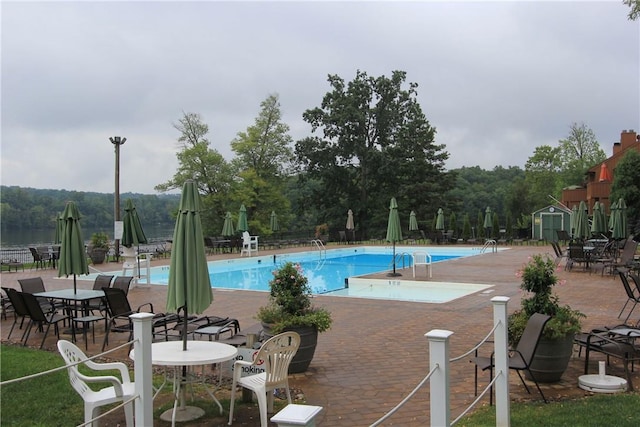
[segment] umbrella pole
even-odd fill
[[[74,294],[77,294],[76,276],[76,275],[74,272],[73,278],[74,290]]]

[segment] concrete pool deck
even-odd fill
[[[516,273],[533,253],[554,253],[550,245],[542,246],[516,246],[503,251],[434,264],[432,281],[490,284],[492,288],[447,303],[437,304],[323,296],[314,297],[315,304],[325,306],[333,313],[334,327],[320,336],[315,356],[308,372],[291,376],[291,386],[302,390],[308,404],[321,406],[325,409],[318,415],[318,426],[368,426],[377,420],[404,398],[428,372],[428,343],[424,334],[433,329],[447,329],[454,332],[450,341],[451,358],[465,352],[486,335],[492,326],[492,307],[490,299],[497,295],[510,297],[509,312],[519,307],[521,293]],[[595,274],[576,269],[570,272],[561,269],[558,274],[567,283],[555,286],[561,302],[587,314],[583,329],[618,323],[617,315],[627,298],[618,277]],[[256,323],[254,316],[258,308],[267,302],[268,294],[264,292],[214,290],[214,301],[204,314],[230,316],[238,319],[244,328]],[[451,364],[451,398],[452,420],[474,400],[473,380],[474,370],[470,357]],[[420,426],[429,425],[428,386],[424,386],[405,406],[383,425]],[[591,394],[578,388],[578,376],[582,375],[584,355],[579,359],[576,352],[561,383],[540,385],[550,400]],[[19,288],[17,278],[42,276],[49,291],[72,286],[72,279],[55,279],[57,270],[41,270],[1,272],[2,286]],[[157,311],[164,311],[166,288],[162,286],[134,287],[128,294],[132,307],[151,301]],[[534,388],[529,397],[516,375],[510,377],[512,399],[541,401]],[[623,376],[622,364],[613,359],[606,374]],[[13,319],[10,315],[8,320],[2,320],[2,339],[4,343]],[[102,336],[96,336],[96,344],[89,343],[89,354],[99,353]],[[125,341],[126,336],[114,333],[110,338],[111,346]],[[55,335],[51,333],[44,347],[55,350]],[[605,360],[596,354],[592,361],[591,373],[597,372],[597,360]],[[399,270],[404,277],[413,280],[411,269]],[[154,265],[169,264],[169,258],[152,261]],[[309,249],[298,248],[263,252],[274,253]],[[114,356],[127,361],[126,349]],[[211,260],[240,255],[210,255]],[[114,270],[114,263],[100,267],[103,271]],[[79,281],[81,287],[91,287],[91,282]],[[30,344],[40,344],[36,338],[30,338]],[[485,385],[487,374],[483,373],[481,380]],[[640,313],[634,313],[631,320],[635,321]],[[385,278],[384,273],[373,277]],[[633,376],[637,385],[637,371]]]

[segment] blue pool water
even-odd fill
[[[327,250],[322,256],[318,251],[287,254],[272,256],[260,256],[208,262],[212,288],[264,291],[268,291],[268,284],[272,277],[272,272],[285,262],[289,261],[300,263],[314,294],[321,294],[345,288],[345,278],[387,271],[392,269],[392,255],[391,248],[355,248],[348,249]],[[474,255],[478,252],[471,249],[453,249],[440,253],[433,248],[427,248],[434,262],[465,256]],[[151,284],[168,284],[169,266],[151,268]],[[397,268],[410,267],[412,263],[410,254],[397,251]]]

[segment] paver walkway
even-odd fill
[[[315,357],[307,373],[292,375],[291,385],[302,390],[308,403],[324,407],[318,419],[318,426],[368,426],[377,420],[404,398],[428,372],[428,344],[424,334],[433,329],[446,329],[454,332],[450,342],[452,358],[462,354],[485,336],[492,327],[492,296],[510,296],[509,312],[519,307],[521,293],[516,273],[532,253],[554,253],[549,246],[516,246],[499,252],[434,264],[432,281],[441,281],[488,284],[493,285],[489,292],[480,292],[445,304],[433,304],[322,296],[315,297],[314,303],[328,307],[333,314],[334,325],[331,330],[320,335]],[[584,329],[618,323],[617,314],[627,298],[619,279],[574,269],[571,273],[560,269],[559,276],[567,282],[555,287],[561,301],[587,314]],[[205,314],[230,316],[239,319],[242,326],[254,325],[256,309],[267,302],[268,295],[264,292],[214,290],[214,301]],[[452,420],[474,399],[473,365],[468,358],[451,364],[451,393]],[[384,425],[424,426],[429,424],[429,389],[425,387],[403,408]],[[541,385],[549,399],[586,395],[577,386],[578,376],[582,374],[583,358],[578,358],[576,353],[561,383]],[[57,279],[55,270],[26,270],[1,273],[2,285],[19,288],[17,278],[42,276],[50,290],[70,287],[71,279]],[[151,301],[159,312],[164,310],[166,290],[164,286],[132,287],[129,296],[132,306]],[[534,387],[532,396],[527,395],[514,373],[510,378],[512,398],[539,400]],[[614,360],[608,374],[623,376],[621,364]],[[95,345],[90,343],[88,353],[95,354],[100,350],[101,336]],[[2,323],[2,340],[6,339],[10,318]],[[118,265],[112,263],[99,266],[104,271],[116,270]],[[44,345],[51,349],[55,349],[55,334]],[[239,256],[239,254],[211,256],[210,260]],[[154,265],[169,264],[169,259],[152,261]],[[92,282],[78,281],[80,287],[89,288]],[[123,342],[124,336],[113,335],[113,342]],[[597,371],[597,355],[592,364],[591,374]],[[407,246],[395,250],[411,252],[412,246]],[[412,274],[407,268],[402,277],[411,278]],[[261,251],[260,255],[284,251]],[[124,351],[120,358],[126,359]]]

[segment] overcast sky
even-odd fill
[[[230,161],[230,141],[252,124],[268,94],[279,93],[283,119],[290,127],[294,141],[310,135],[311,127],[302,120],[303,110],[319,106],[329,87],[326,76],[336,74],[350,82],[358,69],[372,76],[390,76],[393,70],[407,71],[407,81],[418,83],[418,99],[429,122],[437,129],[436,143],[445,145],[450,157],[446,167],[477,166],[491,170],[495,165],[523,167],[537,145],[554,145],[568,135],[571,123],[584,123],[594,131],[607,156],[624,129],[640,130],[640,23],[627,20],[628,8],[618,0],[594,2],[302,2],[1,2],[2,40],[2,115],[1,176],[3,185],[102,192],[114,192],[114,149],[109,136],[127,137],[121,149],[120,192],[156,193],[152,187],[169,179],[175,172],[178,133],[173,126],[185,112],[199,113],[208,126],[210,145]]]

